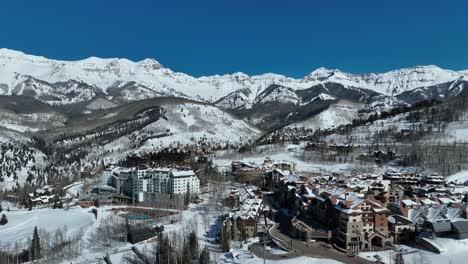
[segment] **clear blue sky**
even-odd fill
[[[301,77],[318,67],[338,68],[353,73],[380,72],[408,66],[432,64],[451,69],[468,69],[468,1],[437,0],[319,0],[290,1],[230,0],[151,1],[62,0],[11,0],[2,2],[0,9],[0,46],[57,59],[74,60],[91,56],[106,57],[123,57],[135,60],[151,57],[156,59],[169,68],[197,76],[229,73],[241,71],[251,74],[274,72],[297,77]]]

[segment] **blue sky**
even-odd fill
[[[123,57],[135,60],[151,57],[156,59],[169,68],[197,76],[229,73],[241,71],[251,74],[274,72],[296,77],[301,77],[318,67],[338,68],[352,73],[381,72],[403,67],[431,64],[457,70],[468,69],[468,1],[401,0],[347,0],[269,1],[219,0],[163,1],[49,0],[35,1],[11,0],[3,2],[0,11],[0,46],[57,59],[76,60],[91,56],[104,57]]]

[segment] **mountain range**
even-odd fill
[[[418,100],[457,95],[465,90],[468,71],[455,71],[443,69],[436,66],[419,66],[382,73],[374,73],[354,75],[337,70],[319,68],[300,79],[270,73],[252,76],[242,73],[208,76],[198,78],[166,68],[153,58],[135,62],[125,59],[103,59],[92,57],[77,61],[58,61],[7,49],[0,49],[0,95],[19,95],[28,96],[52,105],[64,105],[88,102],[97,97],[103,97],[117,104],[132,101],[162,96],[175,96],[215,104],[225,109],[252,109],[257,104],[265,104],[276,102],[283,104],[304,105],[320,95],[344,98],[351,93],[350,99],[382,106],[405,103],[413,103]]]

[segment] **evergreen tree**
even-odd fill
[[[168,237],[166,236],[164,239],[163,248],[164,246],[164,252],[162,260],[162,263],[171,263],[171,259],[172,247]]]
[[[158,239],[157,256],[156,263],[164,264],[169,263],[175,263],[174,259],[172,246],[170,242],[168,237],[163,235],[163,226],[161,226],[159,233]]]
[[[3,210],[2,205],[0,203],[0,214]]]
[[[210,264],[211,260],[210,262],[210,254],[207,248],[205,247],[202,251],[199,258],[199,264]]]
[[[37,225],[34,229],[33,236],[31,241],[30,250],[30,260],[36,260],[41,258],[41,249],[40,240],[37,228]]]
[[[198,255],[198,239],[196,234],[193,230],[189,235],[189,241],[188,241],[191,253],[194,255]]]
[[[187,185],[187,192],[185,193],[184,200],[184,204],[186,208],[190,203],[191,199],[190,187],[191,186]]]
[[[190,247],[190,243],[185,242],[183,247],[182,258],[182,263],[184,263],[189,264],[193,262],[192,256],[193,257]]]
[[[0,220],[0,225],[6,225],[8,222],[8,220],[5,214],[3,214]]]
[[[222,227],[221,230],[220,236],[220,240],[221,248],[222,252],[228,252],[230,250],[230,246],[229,237],[227,233],[226,232],[224,227]]]

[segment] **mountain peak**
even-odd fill
[[[152,69],[155,70],[159,69],[164,68],[163,65],[153,58],[146,58],[143,60],[137,63],[148,69]]]
[[[329,69],[325,67],[320,67],[316,69],[315,70],[308,74],[308,76],[318,76],[327,75],[335,71],[340,71],[336,69]]]
[[[345,81],[347,85],[351,85],[356,81],[354,80],[353,79],[353,75],[346,73],[343,72],[337,69],[330,69],[323,67],[321,67],[313,71],[308,75],[303,78],[303,81],[307,82],[314,81],[324,82],[325,81],[339,81],[337,82]]]

